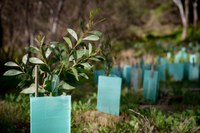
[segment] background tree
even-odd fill
[[[182,41],[186,39],[188,30],[188,25],[189,11],[189,0],[185,0],[184,2],[185,6],[185,11],[184,8],[183,4],[181,0],[173,0],[176,5],[178,6],[182,22],[183,28],[182,35],[181,39]]]

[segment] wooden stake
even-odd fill
[[[38,95],[38,85],[39,87],[38,82],[38,74],[39,66],[37,64],[35,67],[35,88],[36,86],[35,91],[35,97],[39,96]]]
[[[154,75],[154,68],[155,70],[154,65],[154,55],[152,58],[151,71],[150,78],[152,79]]]

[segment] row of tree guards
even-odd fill
[[[110,76],[116,77],[120,77],[125,85],[129,88],[130,88],[136,91],[139,89],[143,88],[143,95],[146,100],[150,100],[152,102],[156,102],[158,95],[159,85],[160,81],[164,82],[169,80],[174,82],[186,80],[193,81],[198,81],[199,77],[199,63],[198,65],[199,56],[196,54],[187,54],[185,49],[181,49],[174,57],[171,53],[168,53],[166,58],[160,57],[156,59],[158,60],[152,59],[152,63],[146,65],[142,59],[139,64],[133,65],[124,65],[123,67],[117,66],[112,68],[110,72]],[[99,80],[99,75],[104,75],[106,74],[104,70],[97,70],[95,71],[94,72],[94,79],[96,83],[101,83],[97,81]],[[108,88],[108,90],[111,85],[110,83],[107,87]],[[113,83],[111,84],[115,84],[117,83]]]

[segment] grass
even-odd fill
[[[184,106],[180,104],[170,106],[166,105],[168,109],[164,109],[161,105],[153,105],[145,103],[141,96],[140,92],[136,93],[131,92],[124,89],[121,96],[121,113],[119,117],[110,115],[96,111],[96,96],[95,89],[86,95],[80,95],[82,90],[77,90],[77,93],[72,94],[72,114],[71,127],[72,133],[77,132],[86,133],[90,132],[111,133],[124,133],[131,132],[129,133],[140,132],[153,132],[151,133],[170,132],[181,133],[192,132],[190,133],[200,132],[200,106],[197,105],[193,106]],[[5,96],[5,99],[0,102],[0,126],[1,132],[10,133],[16,132],[23,133],[30,132],[29,121],[30,121],[29,112],[29,97],[22,95],[17,96],[17,95],[10,94]]]
[[[184,81],[184,83],[174,82],[161,82],[160,87],[160,93],[159,100],[156,104],[152,104],[144,100],[142,96],[142,91],[135,92],[128,90],[124,85],[122,90],[121,97],[120,116],[114,116],[96,111],[97,95],[97,88],[95,84],[88,82],[81,84],[79,88],[76,91],[72,92],[72,106],[71,133],[86,133],[90,132],[99,133],[142,133],[146,132],[151,133],[186,133],[190,132],[191,133],[200,132],[200,102],[199,93],[195,92],[187,91],[187,88],[191,85],[195,87],[199,84],[195,82],[188,82]],[[3,133],[30,133],[30,112],[29,95],[17,95],[11,91],[11,93],[3,96],[0,102],[0,131]]]

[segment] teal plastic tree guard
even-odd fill
[[[114,67],[113,69],[112,67],[110,74],[112,75],[116,75],[118,77],[122,77],[122,69],[119,67]]]
[[[184,63],[184,76],[182,76],[186,79],[190,78],[189,77],[189,68],[190,64],[191,63],[188,62]]]
[[[31,133],[70,133],[71,119],[71,96],[59,96],[57,97],[31,97],[30,100],[30,115],[31,121],[30,119],[31,129]]]
[[[167,64],[160,64],[156,66],[156,68],[158,71],[158,75],[159,81],[165,81],[166,80],[166,76]]]
[[[158,95],[158,89],[159,85],[158,78],[158,72],[156,71],[153,72],[153,76],[151,78],[151,70],[145,70],[144,74],[143,89],[143,95],[145,99],[155,103],[157,99]]]
[[[169,64],[168,66],[168,70],[169,74],[173,79],[175,81],[181,81],[183,79],[184,71],[184,64]]]
[[[134,68],[132,69],[131,80],[131,88],[135,90],[136,92],[139,88],[140,90],[140,88],[142,85],[141,86],[142,82],[142,69],[138,68]]]
[[[127,86],[130,87],[131,75],[132,66],[130,65],[125,65],[123,69],[123,77]]]
[[[95,70],[94,73],[94,80],[97,85],[98,81],[98,77],[101,75],[105,75],[105,71],[103,70]]]
[[[144,68],[143,66],[144,70],[151,70],[151,64],[144,64]]]
[[[166,59],[162,57],[160,57],[159,60],[159,64],[163,65],[167,65],[168,63]]]
[[[194,54],[190,54],[189,61],[190,59],[190,63],[197,63],[197,56]]]
[[[190,82],[191,81],[195,81],[196,79],[196,82],[199,78],[199,68],[198,64],[190,64],[189,67],[189,75],[188,73],[189,77]]]
[[[120,101],[121,89],[122,79],[118,77],[111,77],[103,76],[99,76],[98,88],[97,103],[97,109],[98,111],[118,116],[120,111]]]
[[[185,50],[185,48],[183,48],[175,55],[174,62],[175,63],[180,63],[181,59],[186,60],[187,60],[187,56],[188,56]]]
[[[160,57],[158,61],[158,63],[160,64],[156,65],[156,70],[158,70],[158,75],[159,81],[165,81],[166,79],[166,75],[167,67],[168,63],[166,59],[162,57]]]
[[[52,86],[52,91],[55,92],[55,95],[58,95],[58,88],[60,81],[59,80],[59,76],[57,75],[53,75],[52,77],[52,81],[51,88]]]
[[[174,63],[180,63],[181,57],[181,51],[180,51],[175,55],[174,59]]]

